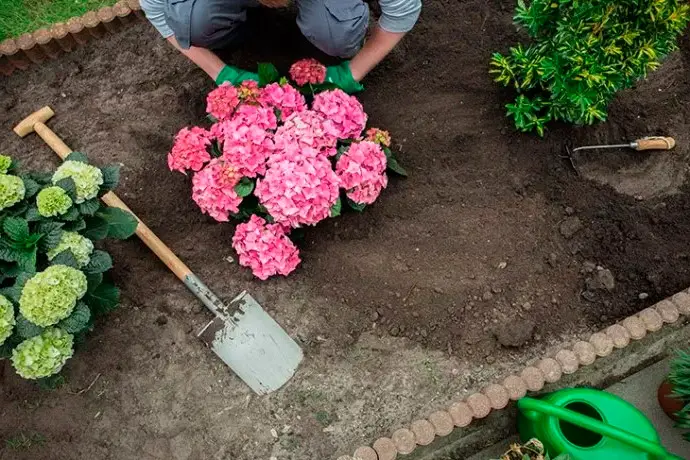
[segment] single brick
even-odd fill
[[[56,40],[53,39],[51,32],[47,29],[43,28],[38,30],[33,33],[33,37],[37,45],[41,48],[45,55],[53,59],[57,57],[61,54],[61,49]]]
[[[563,349],[558,352],[555,357],[556,361],[558,361],[561,367],[564,374],[572,374],[578,369],[579,365],[579,361],[577,355],[572,351],[567,349]]]
[[[681,314],[686,315],[690,315],[690,289],[687,291],[680,292],[671,297],[671,301],[675,304]]]
[[[562,374],[562,370],[560,364],[555,359],[551,358],[546,358],[541,360],[537,363],[537,367],[543,372],[546,382],[553,383],[557,381],[561,378]]]
[[[586,341],[577,341],[573,346],[573,352],[577,355],[580,365],[584,365],[583,366],[592,364],[596,358],[596,351],[593,345]]]
[[[43,62],[46,58],[46,56],[38,46],[37,46],[32,34],[26,33],[18,37],[16,41],[18,48],[23,51],[30,61],[34,63],[39,63]]]
[[[116,16],[114,11],[112,7],[105,6],[98,10],[96,14],[99,20],[103,25],[107,31],[113,33],[118,31],[121,27],[121,23],[116,20]]]
[[[431,423],[428,420],[423,419],[412,422],[411,426],[411,430],[415,436],[415,442],[419,445],[423,446],[428,445],[432,443],[435,437],[435,429]]]
[[[666,299],[656,304],[653,308],[658,312],[662,319],[666,323],[673,323],[677,321],[680,317],[680,313],[676,305],[670,300]]]
[[[62,50],[67,52],[71,51],[77,47],[77,43],[74,38],[70,33],[66,23],[56,23],[49,27],[49,30],[52,36]]]
[[[474,418],[479,419],[486,417],[490,413],[491,409],[491,403],[488,397],[481,393],[474,393],[468,397],[466,401],[468,405],[472,411]]]
[[[88,11],[90,12],[85,13],[81,18],[86,30],[95,38],[102,38],[106,33],[105,26],[101,23],[97,13],[93,11]]]
[[[464,402],[458,402],[451,405],[448,410],[453,420],[454,424],[458,427],[465,427],[469,425],[472,421],[473,415],[471,408]]]
[[[397,430],[392,434],[392,440],[395,445],[397,450],[399,454],[406,455],[412,453],[416,447],[415,435],[411,430],[404,428]]]
[[[613,343],[615,348],[623,348],[627,346],[630,342],[631,338],[630,334],[627,329],[623,326],[619,324],[614,324],[605,330],[606,335],[610,338]]]
[[[639,340],[645,337],[647,331],[645,326],[641,319],[636,316],[632,316],[625,319],[620,324],[627,329],[630,334],[631,338],[635,340]]]
[[[545,379],[543,372],[539,369],[535,367],[529,366],[524,369],[521,373],[521,378],[525,381],[528,391],[538,391],[542,389],[544,385]]]
[[[15,67],[11,61],[5,56],[0,54],[0,73],[1,75],[8,76],[12,74],[15,68]]]
[[[7,60],[12,63],[13,66],[18,69],[25,69],[29,67],[31,62],[26,56],[19,48],[15,40],[11,39],[6,39],[0,43],[0,55],[6,56]]]
[[[378,456],[375,450],[368,446],[362,446],[355,451],[353,456],[355,460],[378,460]]]
[[[91,36],[89,32],[85,27],[80,17],[74,17],[69,19],[66,23],[69,32],[77,44],[84,44],[90,40]]]
[[[492,408],[498,410],[502,409],[507,406],[510,399],[508,392],[504,386],[497,384],[492,384],[484,388],[483,392],[489,400]]]
[[[525,381],[520,377],[515,375],[510,375],[503,380],[503,385],[506,389],[511,400],[516,401],[520,399],[526,395],[527,391],[527,385]]]
[[[657,331],[661,329],[663,325],[663,320],[656,310],[652,308],[647,308],[639,313],[638,316],[642,321],[648,331],[653,332]]]
[[[429,421],[433,426],[435,430],[435,435],[441,437],[447,436],[452,432],[454,428],[454,424],[453,420],[451,416],[448,412],[444,411],[438,411],[433,413],[428,417]]]
[[[598,356],[603,357],[610,355],[612,353],[614,345],[610,338],[606,334],[601,332],[598,332],[593,334],[590,338],[589,342],[594,346],[595,351]]]
[[[378,460],[395,460],[398,452],[396,447],[392,440],[388,438],[379,438],[374,442],[373,447],[376,452],[378,456]]]

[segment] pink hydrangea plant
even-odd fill
[[[275,130],[278,124],[275,112],[270,108],[254,105],[242,104],[237,109],[233,116],[233,120],[246,125],[254,125],[266,130]]]
[[[257,82],[252,80],[246,80],[241,83],[237,89],[240,101],[247,103],[257,103],[260,95],[260,90]]]
[[[222,144],[223,159],[236,168],[241,175],[252,178],[265,173],[266,169],[266,162],[269,156],[274,151],[274,145],[271,133],[256,125],[249,125],[244,123],[241,119],[228,122],[224,127],[224,136]]]
[[[360,102],[353,96],[347,94],[341,90],[337,90],[325,91],[316,95],[312,106],[313,110],[319,113],[326,119],[330,121],[335,129],[334,134],[340,139],[359,139],[366,125],[367,117]]]
[[[324,82],[326,77],[326,72],[327,70],[325,66],[314,59],[309,58],[307,59],[303,59],[296,62],[292,65],[289,71],[291,77],[300,87],[308,84],[320,84]]]
[[[208,94],[207,99],[207,106],[206,111],[217,120],[222,121],[227,120],[230,118],[240,101],[237,89],[228,82],[224,82]]]
[[[182,128],[175,137],[172,149],[168,155],[168,166],[171,171],[178,171],[183,173],[187,170],[199,171],[211,158],[207,149],[211,142],[209,132],[202,128],[198,127]]]
[[[276,150],[283,150],[293,144],[297,144],[301,146],[314,148],[318,150],[332,148],[336,146],[337,138],[334,134],[336,130],[331,123],[318,113],[310,110],[307,110],[302,112],[294,113],[285,119],[284,124],[277,129],[275,136]]]
[[[362,141],[351,145],[347,151],[339,158],[336,164],[336,172],[342,187],[346,189],[348,198],[358,204],[371,204],[377,199],[382,189],[387,186],[387,177],[385,173],[387,161],[385,154],[379,145],[370,141]]]
[[[256,215],[252,215],[249,221],[238,225],[232,240],[233,247],[238,254],[240,265],[250,268],[255,276],[264,281],[273,275],[281,275],[286,276],[297,268],[300,262],[299,252],[293,242],[289,239],[283,226],[276,224],[267,224],[264,219]]]
[[[296,89],[288,84],[281,85],[277,83],[272,83],[263,88],[259,97],[259,101],[263,106],[278,109],[281,114],[281,119],[285,119],[295,112],[304,112],[307,108],[305,97]]]
[[[276,222],[295,228],[304,225],[314,225],[330,216],[331,209],[336,203],[339,197],[339,180],[332,168],[330,161],[325,156],[309,157],[304,156],[295,161],[286,160],[270,164],[264,178],[257,181],[255,193],[261,203]]]
[[[366,140],[379,144],[383,146],[390,147],[391,143],[391,137],[389,132],[376,128],[371,128],[366,131]]]
[[[237,213],[242,199],[235,191],[235,187],[242,176],[231,166],[221,159],[213,159],[201,170],[194,175],[192,180],[193,188],[192,197],[203,212],[220,222],[228,222],[230,213]]]

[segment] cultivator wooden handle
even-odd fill
[[[163,243],[147,225],[143,223],[119,197],[112,192],[107,192],[101,199],[109,206],[119,208],[129,212],[137,219],[138,223],[136,234],[163,262],[179,279],[186,283],[192,273],[190,269]],[[23,120],[14,128],[14,132],[22,138],[35,131],[51,149],[64,160],[72,151],[51,129],[44,124],[55,114],[50,107],[46,106],[32,114]]]
[[[639,151],[648,150],[670,150],[674,148],[676,144],[674,138],[670,137],[645,137],[635,141],[633,147],[634,148]]]

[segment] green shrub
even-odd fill
[[[685,405],[680,412],[676,413],[677,419],[676,425],[680,428],[690,430],[690,350],[679,350],[670,365],[671,370],[668,376],[668,381],[673,385],[673,396],[681,401]],[[686,440],[690,441],[690,432],[686,432],[684,436]]]
[[[577,124],[589,124],[606,119],[608,105],[618,91],[631,87],[636,81],[646,77],[648,72],[658,68],[662,59],[677,48],[676,40],[684,30],[689,20],[690,6],[681,0],[534,0],[530,3],[519,0],[515,18],[517,25],[525,30],[532,41],[527,45],[518,44],[506,55],[495,53],[492,58],[490,72],[501,85],[514,88],[518,94],[514,102],[506,106],[518,129],[525,132],[535,131],[542,136],[547,123],[555,119]]]
[[[73,345],[82,341],[83,337],[93,326],[95,317],[114,309],[119,304],[119,291],[106,277],[113,264],[109,253],[94,248],[94,242],[109,237],[123,239],[133,235],[137,225],[136,219],[127,212],[105,206],[98,197],[116,187],[119,177],[119,168],[112,166],[101,168],[89,165],[85,155],[74,152],[55,173],[19,173],[17,166],[6,156],[0,155],[0,359],[10,358],[17,373],[24,378],[44,381],[58,373],[73,353]]]

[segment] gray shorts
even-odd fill
[[[168,25],[172,29],[179,44],[184,48],[195,46],[212,49],[223,48],[238,40],[247,18],[246,9],[259,6],[258,0],[166,0],[165,19]],[[348,58],[357,53],[363,42],[369,24],[369,6],[362,0],[296,0],[297,10],[297,24],[304,36],[315,46],[327,54],[335,57]]]

